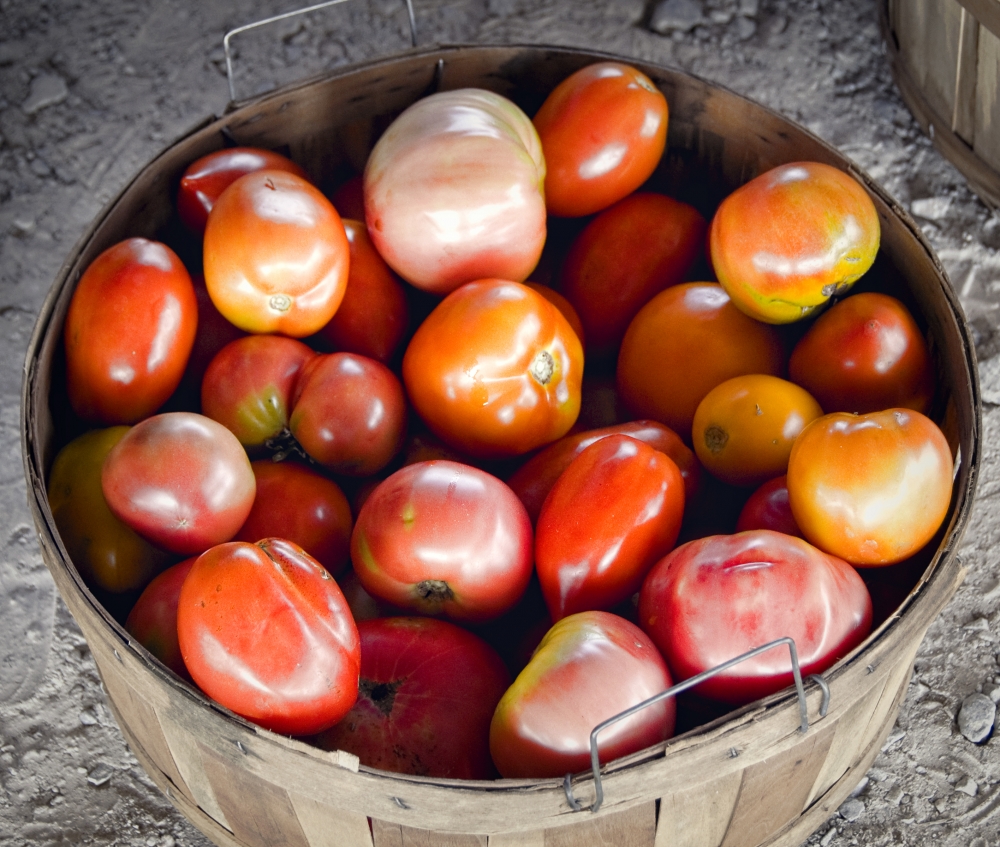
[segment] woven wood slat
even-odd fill
[[[572,825],[546,830],[544,834],[544,847],[628,847],[654,847],[656,820],[656,802],[650,802],[598,817],[588,812],[577,813],[580,820]]]
[[[298,821],[305,835],[310,847],[374,847],[368,819],[366,816],[344,811],[292,793],[290,797]]]
[[[544,832],[540,830],[535,831],[495,834],[488,835],[488,847],[545,847],[545,837]]]
[[[727,831],[739,795],[743,777],[742,770],[725,775],[705,785],[700,785],[661,798],[656,833],[655,847],[719,847]]]
[[[982,27],[979,32],[976,102],[975,138],[973,145],[975,152],[990,166],[1000,173],[1000,38]]]

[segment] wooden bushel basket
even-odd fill
[[[506,780],[471,782],[400,776],[363,767],[353,755],[330,753],[256,727],[218,706],[165,670],[98,603],[67,556],[47,503],[45,477],[60,443],[61,329],[71,295],[82,271],[99,252],[128,235],[155,236],[171,225],[177,179],[188,162],[224,145],[224,134],[242,143],[285,149],[324,187],[346,162],[362,163],[371,143],[393,115],[433,88],[486,87],[510,96],[531,115],[555,83],[585,64],[613,57],[591,52],[532,46],[475,46],[417,51],[371,63],[274,93],[207,123],[163,152],[103,211],[66,262],[40,314],[28,351],[22,399],[23,445],[30,500],[46,564],[90,645],[117,720],[133,752],[159,787],[198,828],[219,845],[250,847],[374,847],[487,845],[494,847],[612,844],[622,847],[755,847],[760,844],[797,846],[838,808],[874,760],[897,715],[921,638],[963,579],[955,549],[969,516],[980,454],[980,402],[973,347],[956,297],[920,231],[887,194],[831,147],[773,112],[709,83],[674,70],[634,62],[664,91],[670,106],[668,150],[652,184],[710,213],[725,194],[762,171],[783,162],[810,158],[848,170],[868,188],[882,220],[882,248],[872,278],[910,304],[931,342],[939,385],[938,418],[959,457],[951,509],[926,557],[927,567],[901,606],[860,647],[825,674],[831,693],[829,711],[820,716],[821,690],[807,682],[808,731],[800,731],[799,703],[793,691],[780,693],[603,768],[604,804],[596,814],[585,809],[595,796],[591,773],[576,775],[571,788],[585,810],[572,810],[561,780]]]

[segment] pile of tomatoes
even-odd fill
[[[821,672],[865,640],[883,593],[938,532],[952,496],[952,450],[932,419],[935,371],[919,327],[901,300],[875,291],[852,292],[879,250],[879,218],[864,188],[841,171],[815,162],[783,164],[734,191],[710,215],[647,187],[667,143],[668,103],[649,79],[628,65],[606,61],[579,70],[553,90],[533,119],[501,95],[475,89],[434,93],[402,112],[375,145],[365,170],[326,197],[299,166],[277,153],[251,148],[224,149],[190,164],[179,184],[177,214],[201,248],[191,270],[167,244],[133,237],[109,248],[82,274],[64,328],[68,400],[86,432],[66,443],[51,469],[48,498],[74,564],[100,597],[126,597],[127,630],[155,656],[224,706],[266,728],[357,753],[365,765],[402,772],[474,779],[558,776],[588,767],[591,728],[680,681],[780,637],[794,637],[803,673]],[[698,686],[703,702],[743,705],[791,682],[788,650],[777,647]],[[613,725],[599,739],[603,761],[661,742],[675,731],[678,706],[669,699]]]

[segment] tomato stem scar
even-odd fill
[[[546,350],[542,350],[537,353],[529,367],[529,372],[536,381],[543,386],[548,384],[552,377],[555,369],[555,362],[553,356]]]

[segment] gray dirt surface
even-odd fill
[[[130,754],[110,713],[89,651],[42,562],[26,501],[19,438],[19,392],[24,351],[37,312],[63,260],[93,218],[139,168],[190,126],[225,107],[228,97],[221,43],[226,29],[297,6],[294,0],[161,0],[156,4],[127,0],[0,0],[0,395],[0,512],[6,517],[0,529],[0,845],[124,845],[128,847],[198,847],[207,843],[156,790]],[[976,334],[985,407],[983,462],[976,507],[960,553],[969,576],[926,636],[897,725],[858,792],[805,843],[823,845],[997,847],[1000,843],[1000,740],[970,743],[957,728],[958,709],[973,692],[1000,701],[1000,574],[997,569],[1000,529],[994,507],[1000,481],[1000,319],[1000,219],[972,194],[962,177],[923,137],[893,85],[881,43],[874,0],[676,0],[658,17],[666,36],[648,29],[656,4],[635,0],[417,0],[422,41],[544,42],[593,47],[683,68],[763,102],[833,143],[877,179],[916,219],[948,271]],[[258,67],[277,78],[316,57],[308,34],[290,24]],[[383,5],[372,14],[376,44],[398,50],[399,32]],[[339,55],[353,57],[358,36],[337,40]]]

